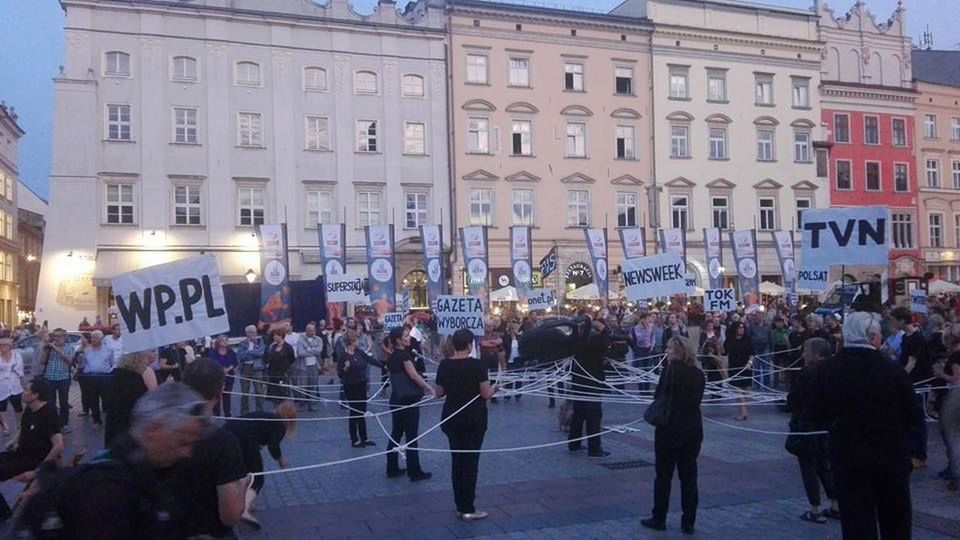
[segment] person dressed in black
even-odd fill
[[[296,356],[293,347],[285,341],[285,332],[281,327],[271,331],[272,340],[264,355],[264,363],[269,383],[267,390],[271,400],[276,404],[289,396],[289,389],[285,386],[290,384],[289,372],[296,360]]]
[[[655,398],[665,396],[669,414],[667,425],[655,428],[655,459],[656,475],[654,483],[654,505],[651,517],[640,521],[643,526],[657,530],[665,530],[673,475],[675,468],[680,479],[682,516],[681,527],[684,534],[693,534],[698,503],[697,462],[703,438],[702,417],[700,407],[706,383],[704,373],[696,367],[696,357],[687,338],[676,335],[669,340],[666,349],[668,364],[661,376],[655,392]]]
[[[844,346],[839,355],[820,364],[817,375],[817,388],[813,421],[819,425],[830,426],[829,449],[841,516],[843,538],[862,540],[911,538],[912,512],[910,489],[910,453],[908,447],[908,433],[924,420],[909,377],[897,364],[887,361],[879,350],[883,342],[879,315],[866,312],[854,312],[847,315],[843,329]]]
[[[105,446],[109,447],[118,436],[127,431],[130,424],[131,414],[138,399],[150,390],[156,388],[157,384],[154,371],[149,366],[152,360],[152,354],[148,352],[127,353],[121,356],[105,387],[104,400],[104,409],[106,414],[104,434]]]
[[[474,503],[478,475],[479,453],[487,426],[487,414],[486,401],[492,398],[497,388],[491,386],[488,378],[486,365],[470,356],[471,348],[474,338],[471,330],[459,329],[451,338],[454,353],[438,366],[436,382],[436,397],[446,397],[443,407],[441,428],[447,437],[452,454],[451,476],[458,517],[466,522],[488,517],[486,512],[476,510]]]
[[[587,438],[588,456],[592,458],[605,458],[611,454],[603,449],[600,435],[602,418],[602,404],[599,399],[607,386],[605,379],[605,354],[609,346],[609,337],[606,326],[602,320],[591,320],[588,316],[585,326],[589,334],[583,337],[574,358],[571,370],[571,389],[568,393],[568,397],[574,400],[573,411],[568,439],[568,451],[572,453],[580,452],[583,448],[582,441],[585,426]]]
[[[368,364],[383,367],[382,363],[374,359],[357,347],[358,341],[356,331],[348,330],[341,339],[343,347],[337,354],[337,370],[343,386],[347,406],[350,412],[348,426],[352,448],[362,448],[376,445],[368,439],[365,416],[368,403],[367,388],[369,380],[368,371]]]
[[[416,369],[414,358],[410,350],[409,330],[403,327],[391,329],[389,336],[392,352],[387,362],[390,379],[391,392],[390,403],[392,414],[392,428],[387,449],[387,477],[392,478],[398,477],[406,473],[410,480],[416,482],[431,478],[433,474],[423,471],[420,465],[416,439],[418,438],[420,410],[417,404],[425,394],[434,395],[434,390],[421,376]],[[404,437],[407,443],[406,456],[407,470],[399,469],[399,457],[395,449]]]
[[[748,419],[748,414],[746,404],[746,391],[752,387],[753,377],[752,365],[755,352],[751,339],[746,331],[746,327],[742,322],[734,321],[729,325],[724,345],[728,360],[728,373],[730,380],[730,384],[740,390],[740,401],[739,414],[735,419],[739,421],[744,421]]]
[[[914,386],[915,392],[915,399],[920,410],[924,411],[924,398],[925,394],[920,392],[922,388],[930,386],[930,381],[933,377],[933,364],[927,342],[923,334],[913,321],[913,314],[907,307],[897,307],[891,313],[894,321],[904,332],[900,350],[899,363],[909,376]],[[914,469],[926,468],[927,452],[927,441],[928,437],[926,421],[913,426],[909,436],[911,460]]]
[[[187,364],[187,359],[186,342],[179,342],[163,350],[160,359],[160,369],[157,370],[157,380],[158,384],[163,384],[167,379],[172,377],[175,382],[180,382],[182,370]]]

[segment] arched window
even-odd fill
[[[110,76],[130,76],[130,54],[120,51],[110,51],[105,54],[105,65],[104,74]]]
[[[409,287],[410,297],[410,305],[411,309],[428,309],[429,305],[427,291],[427,276],[425,272],[420,270],[413,270],[403,279],[403,285]]]
[[[424,78],[421,76],[413,74],[408,74],[403,76],[402,83],[402,95],[405,97],[424,97],[425,93]]]
[[[259,86],[261,83],[261,78],[260,65],[254,62],[246,61],[236,63],[236,84],[250,86]]]
[[[304,89],[310,91],[326,91],[328,88],[327,73],[326,69],[319,67],[306,67],[304,70]]]
[[[378,91],[377,74],[371,71],[359,71],[355,73],[354,84],[354,89],[356,94],[376,94]]]
[[[175,56],[172,60],[172,79],[179,81],[198,81],[197,59],[187,56]]]

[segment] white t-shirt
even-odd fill
[[[102,345],[112,350],[114,354],[114,361],[115,365],[123,354],[123,337],[116,338],[111,334],[103,337],[102,341]]]
[[[414,325],[410,332],[410,337],[411,337],[422,343],[424,341],[422,332],[419,330],[418,326]]]
[[[296,352],[298,341],[299,343],[300,336],[297,332],[292,332],[287,334],[284,339],[286,343],[288,343]]]

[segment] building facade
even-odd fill
[[[18,217],[17,232],[20,247],[16,273],[19,292],[18,320],[28,319],[34,316],[38,287],[45,228],[45,218],[47,207],[47,201],[38,195],[28,186],[21,181],[18,186],[17,197],[17,213]]]
[[[17,229],[17,189],[18,183],[17,151],[18,141],[25,133],[17,123],[18,116],[13,108],[0,101],[0,320],[6,328],[10,328],[18,322],[17,315],[18,292],[17,279],[18,238]]]
[[[260,271],[255,228],[260,223],[287,223],[292,279],[314,279],[320,272],[316,223],[347,223],[348,271],[365,272],[363,225],[395,222],[398,282],[423,268],[417,225],[442,222],[450,230],[450,208],[444,11],[419,0],[398,11],[393,1],[382,0],[369,15],[356,12],[347,1],[275,0],[267,3],[255,0],[132,3],[118,0],[66,0],[66,53],[63,72],[55,81],[54,157],[50,182],[51,201],[36,317],[60,325],[75,325],[83,316],[108,315],[110,278],[119,273],[202,253],[216,255],[224,282],[241,281],[249,270]]]

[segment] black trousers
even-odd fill
[[[102,423],[101,411],[103,403],[105,403],[105,388],[110,376],[106,374],[84,374],[79,377],[79,381],[81,392],[81,400],[84,411],[89,411],[95,423]]]
[[[344,391],[348,407],[350,412],[348,423],[350,439],[354,443],[367,441],[367,436],[366,423],[364,414],[367,410],[367,382],[361,382],[344,385]]]
[[[592,437],[587,440],[588,452],[593,453],[602,451],[602,445],[600,436],[602,417],[602,403],[598,402],[574,401],[572,419],[568,439],[568,448],[573,451],[582,447],[582,441],[576,440],[583,436],[583,430],[585,425],[587,435]]]
[[[81,394],[81,401],[82,411],[85,413],[89,413],[91,409],[90,404],[90,393],[91,395],[89,376],[81,373],[78,377],[78,381]]]
[[[821,505],[820,488],[822,484],[828,500],[836,500],[837,496],[826,443],[825,436],[815,436],[809,443],[809,451],[802,452],[798,458],[804,489],[810,506],[817,506]]]
[[[175,382],[180,382],[181,378],[180,369],[178,368],[170,368],[168,369],[163,369],[157,370],[157,380],[158,384],[163,384],[168,378],[172,377]]]
[[[245,468],[247,473],[258,473],[263,471],[264,469],[260,447],[258,444],[245,441],[241,443],[241,452]],[[261,490],[265,481],[265,477],[261,475],[256,475],[253,480],[251,486],[258,494]]]
[[[401,405],[391,405],[392,411],[392,422],[391,439],[387,447],[387,473],[399,471],[399,458],[396,452],[391,452],[403,438],[408,442],[418,437],[420,411],[418,406],[409,406],[400,410]],[[413,477],[423,473],[419,462],[418,443],[408,444],[406,452],[407,475]]]
[[[681,491],[682,527],[694,527],[699,497],[697,479],[697,460],[701,445],[699,441],[676,445],[664,444],[655,444],[655,465],[656,475],[654,483],[654,505],[651,516],[657,521],[664,522],[668,511],[674,471],[675,469],[679,477]]]
[[[910,464],[906,459],[900,467],[872,467],[856,462],[856,456],[840,460],[834,452],[831,461],[841,513],[842,532],[844,538],[863,540],[899,540],[912,538],[912,507],[909,481],[910,475]]]
[[[451,475],[456,508],[458,513],[473,513],[477,510],[474,505],[478,475],[478,469],[480,454],[476,452],[453,452],[451,456],[452,462]],[[454,428],[445,432],[451,450],[480,450],[485,436],[485,430],[462,428]]]

